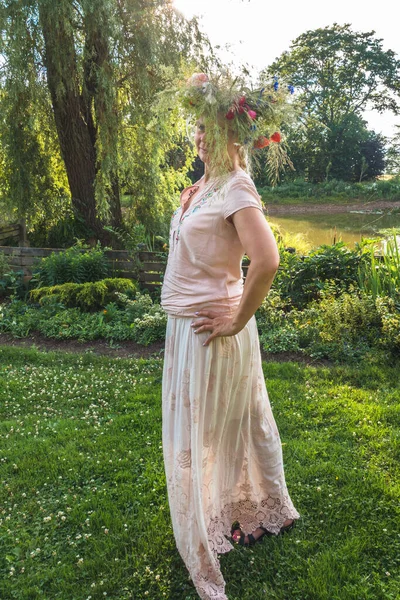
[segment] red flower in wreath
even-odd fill
[[[274,143],[279,143],[281,140],[281,134],[279,132],[275,132],[271,137],[271,141],[276,142]]]
[[[260,136],[254,143],[254,148],[259,149],[261,149],[269,145],[270,144],[270,140],[266,137],[264,136]]]

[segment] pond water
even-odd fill
[[[362,237],[366,238],[377,237],[382,234],[382,230],[394,228],[400,228],[400,212],[387,211],[377,211],[366,213],[361,212],[302,214],[294,214],[286,216],[269,216],[268,221],[278,225],[282,231],[294,235],[300,234],[314,247],[323,244],[329,244],[341,240],[349,246],[354,246],[355,242],[360,242]]]

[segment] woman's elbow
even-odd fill
[[[265,273],[267,277],[271,276],[275,276],[279,268],[279,263],[280,265],[279,257],[278,259],[273,261],[269,261],[265,267]]]
[[[278,249],[273,248],[273,251],[268,253],[268,255],[264,255],[264,259],[263,261],[264,267],[267,273],[271,274],[271,273],[275,274],[278,270],[280,263],[280,257]]]
[[[278,270],[280,262],[279,253],[275,256],[270,256],[266,258],[261,260],[259,259],[255,261],[251,261],[254,271],[258,273],[260,277],[268,279],[274,276]]]
[[[270,265],[271,270],[275,273],[278,271],[280,263],[280,258],[279,253],[276,253],[272,259],[271,258],[269,259]]]

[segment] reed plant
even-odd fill
[[[388,296],[392,298],[400,305],[400,249],[397,235],[393,234],[392,236],[385,240],[382,254],[376,255],[376,244],[372,243],[368,245],[364,251],[364,260],[360,262],[358,273],[358,280],[360,288],[375,298],[384,296]]]

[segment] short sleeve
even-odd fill
[[[242,173],[235,177],[232,183],[227,191],[224,203],[224,218],[226,219],[239,210],[249,207],[255,207],[262,211],[263,211],[261,199],[251,178],[246,173]]]

